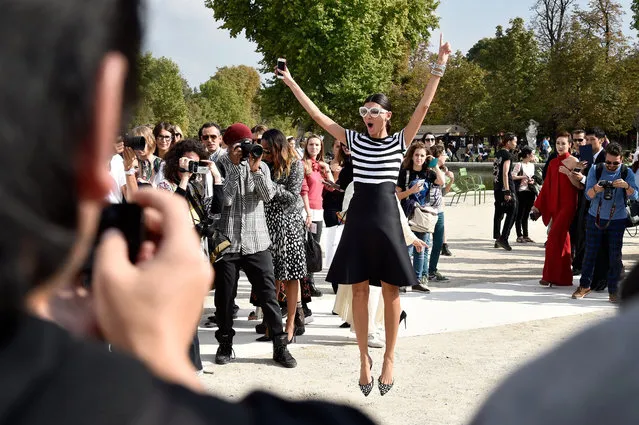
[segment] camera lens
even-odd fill
[[[257,144],[253,145],[252,146],[251,151],[251,155],[252,155],[257,158],[263,155],[263,148],[261,145]]]

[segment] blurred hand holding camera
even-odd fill
[[[180,199],[162,191],[144,190],[136,193],[134,201],[144,208],[147,233],[153,236],[153,240],[144,242],[137,264],[132,264],[128,257],[126,241],[118,231],[107,231],[97,248],[93,279],[93,293],[98,325],[108,341],[118,348],[135,354],[160,376],[179,382],[192,388],[200,388],[187,355],[189,345],[200,316],[201,306],[212,280],[212,269],[201,252],[200,240],[194,229],[187,210],[187,204]]]

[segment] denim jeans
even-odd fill
[[[423,276],[428,274],[429,247],[423,249],[422,252],[418,252],[413,245],[408,247],[408,251],[409,257],[412,257],[414,270],[417,278],[417,284]],[[431,233],[414,232],[416,236],[430,246],[431,238]]]
[[[438,215],[438,220],[435,227],[432,239],[433,240],[430,257],[428,270],[430,275],[436,274],[444,238],[444,212],[440,212]]]

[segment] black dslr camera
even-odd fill
[[[246,161],[250,156],[256,159],[261,157],[263,154],[263,149],[261,145],[252,143],[249,139],[241,142],[240,146],[242,153],[242,161]]]
[[[143,151],[145,150],[146,146],[146,141],[144,137],[142,136],[130,136],[126,135],[122,137],[124,142],[125,147],[129,147],[134,150]]]
[[[216,228],[214,220],[207,220],[199,223],[195,224],[195,228],[197,232],[201,237],[208,238],[212,238],[216,232]]]
[[[603,198],[608,201],[612,200],[614,192],[613,182],[602,180],[598,181],[598,185],[604,188],[604,193]]]

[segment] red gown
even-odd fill
[[[572,184],[567,176],[559,172],[560,165],[570,155],[566,153],[557,157],[550,162],[546,178],[534,205],[541,212],[543,221],[546,226],[552,222],[546,245],[543,273],[543,280],[558,286],[571,286],[573,282],[571,248],[569,229],[576,211],[578,203],[578,189]]]

